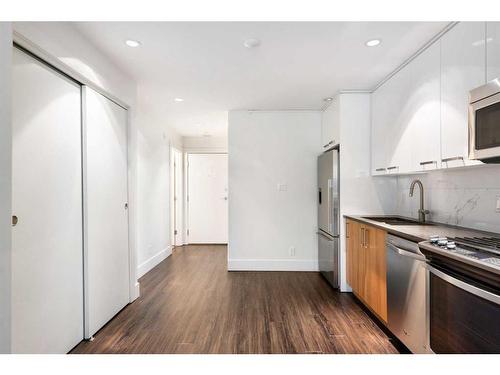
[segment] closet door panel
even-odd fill
[[[15,47],[13,52],[12,89],[13,162],[12,199],[13,215],[18,216],[18,223],[12,229],[12,349],[14,353],[66,353],[83,339],[83,272],[81,147],[81,87]]]
[[[86,263],[85,267],[86,293],[86,317],[85,334],[87,338],[93,335],[129,302],[129,263],[127,194],[127,111],[123,108],[88,87],[84,87],[85,137],[85,213]]]

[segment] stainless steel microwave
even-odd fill
[[[469,158],[483,161],[485,163],[500,163],[500,77],[480,87],[470,91],[469,118]]]

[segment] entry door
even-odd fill
[[[12,209],[19,222],[12,228],[12,352],[17,353],[66,353],[83,339],[83,276],[81,142],[81,89],[79,85],[14,47],[13,56],[12,89],[13,165],[12,174]]]
[[[227,243],[228,239],[228,169],[227,154],[190,154],[188,157],[188,219],[189,223],[188,228],[189,232],[188,239],[188,243]]]
[[[127,110],[88,87],[84,87],[85,112],[84,131],[85,137],[84,144],[85,166],[84,170],[85,182],[85,250],[86,254],[85,275],[86,284],[85,293],[86,308],[85,337],[88,338],[94,334],[129,302],[129,288],[130,270],[128,234],[127,151]]]

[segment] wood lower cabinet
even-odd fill
[[[347,280],[357,297],[379,317],[386,322],[387,320],[387,296],[386,273],[386,254],[385,247],[386,231],[349,219],[346,222],[346,256]]]

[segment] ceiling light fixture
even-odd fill
[[[128,46],[134,48],[140,46],[142,43],[136,40],[134,40],[128,39],[130,40],[126,40],[125,43]]]
[[[183,102],[184,100],[184,99],[176,97],[175,99],[174,97],[174,101],[177,102]]]
[[[245,47],[250,49],[253,48],[258,47],[260,44],[260,40],[255,38],[248,38],[250,39],[246,39],[243,44]]]
[[[365,46],[371,47],[378,46],[381,42],[381,40],[379,39],[374,39],[370,40],[365,43],[367,45]]]
[[[326,102],[330,102],[334,99],[331,97],[327,97],[322,100]]]

